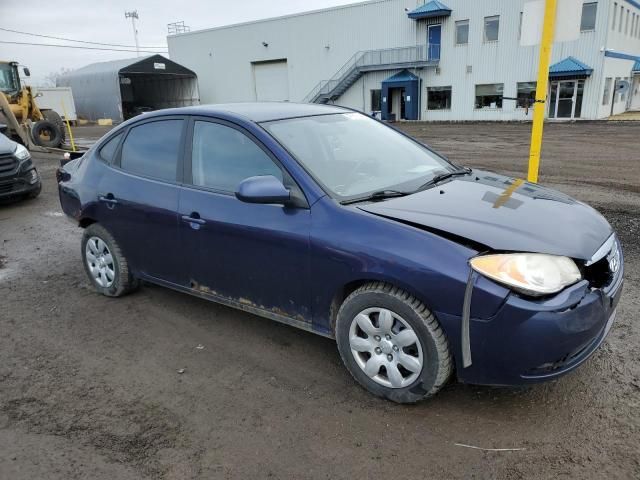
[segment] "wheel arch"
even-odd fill
[[[429,310],[433,312],[433,307],[429,299],[425,297],[424,292],[421,292],[399,279],[380,274],[375,274],[371,272],[366,275],[363,275],[358,278],[353,279],[339,287],[334,293],[330,302],[328,316],[331,332],[335,334],[335,330],[337,315],[341,305],[348,296],[356,290],[365,284],[381,282],[404,291],[421,301]]]
[[[98,222],[96,220],[90,217],[83,217],[79,219],[78,225],[79,227],[85,229],[91,225]]]

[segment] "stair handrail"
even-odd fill
[[[303,102],[312,102],[320,96],[329,94],[356,69],[372,65],[391,65],[395,63],[402,63],[395,59],[384,63],[382,59],[384,53],[397,52],[408,52],[406,62],[418,62],[429,61],[429,57],[426,45],[411,45],[413,46],[387,48],[362,51],[358,51],[348,59],[343,66],[335,73],[331,79],[320,81],[304,99]],[[372,56],[377,53],[378,59],[377,63],[372,61],[368,63],[362,61],[366,55]],[[439,56],[432,61],[436,62],[439,60]],[[436,45],[431,44],[430,48]]]

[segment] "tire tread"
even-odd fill
[[[353,291],[343,302],[338,313],[338,318],[340,315],[340,311],[349,301],[358,296],[365,293],[385,293],[407,304],[419,317],[433,337],[438,358],[438,372],[434,384],[422,397],[402,402],[405,403],[414,403],[423,399],[431,397],[437,393],[446,383],[450,377],[453,371],[453,363],[450,351],[448,340],[441,326],[433,314],[424,303],[406,291],[388,283],[379,281],[365,284]]]

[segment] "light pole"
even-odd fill
[[[128,12],[125,12],[125,18],[131,18],[136,48],[136,52],[138,57],[140,56],[139,50],[138,33],[135,22],[139,18],[138,14],[136,10]]]

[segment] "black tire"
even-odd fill
[[[56,148],[62,145],[62,134],[63,130],[56,124],[48,120],[41,120],[34,123],[31,131],[33,140],[35,144],[43,147]],[[47,134],[49,138],[47,139],[41,137],[42,134]]]
[[[353,377],[367,390],[377,396],[399,403],[413,403],[434,395],[445,385],[453,370],[453,362],[447,339],[436,318],[422,302],[406,292],[387,283],[375,282],[364,285],[352,293],[342,304],[337,316],[335,333],[339,352],[345,365]],[[423,365],[414,382],[402,388],[393,388],[382,385],[371,379],[356,362],[349,341],[351,323],[358,314],[366,309],[376,307],[388,309],[400,316],[414,331],[422,347],[423,353]]]
[[[99,293],[109,297],[119,297],[127,294],[137,289],[139,285],[139,281],[131,274],[127,260],[118,244],[111,234],[101,225],[95,223],[84,229],[82,240],[82,257],[84,269],[90,281]],[[91,273],[87,259],[86,249],[88,241],[94,237],[101,239],[107,246],[113,258],[113,269],[115,273],[113,282],[110,286],[104,287],[99,284]]]
[[[42,110],[42,113],[45,119],[52,122],[57,125],[60,129],[61,134],[60,143],[59,147],[62,147],[66,140],[66,125],[62,118],[56,111],[52,110]]]

